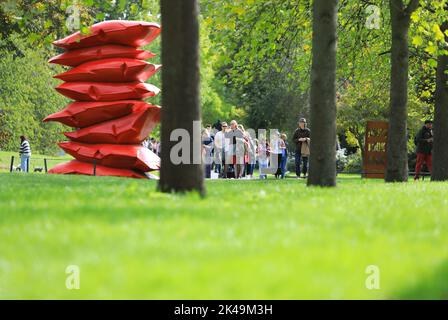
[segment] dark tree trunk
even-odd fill
[[[436,81],[436,92],[434,136],[433,161],[433,167],[432,180],[437,181],[444,181],[448,180],[448,73],[448,55],[442,55],[438,57],[438,61]],[[442,32],[448,31],[448,24],[446,21],[441,27]],[[446,41],[448,42],[448,37],[446,37]],[[448,50],[446,46],[444,50]]]
[[[193,122],[201,120],[199,96],[199,83],[200,79],[199,66],[199,38],[198,5],[197,0],[161,0],[162,32],[162,95],[161,146],[162,150],[159,189],[163,192],[182,192],[195,190],[204,193],[203,165],[192,160],[201,158],[201,140],[199,131],[199,139],[194,139],[193,131]],[[189,148],[190,162],[177,164],[173,162],[170,156],[172,148],[180,141],[171,141],[170,134],[177,129],[186,129],[189,133]]]
[[[387,166],[385,178],[386,182],[406,182],[408,179],[408,164],[407,143],[408,139],[407,126],[408,79],[409,52],[408,47],[408,34],[410,23],[410,17],[413,11],[417,10],[419,0],[412,0],[406,8],[402,0],[390,0],[390,7],[392,31],[391,64],[390,110],[387,150]]]
[[[313,30],[312,51],[313,59],[311,75],[311,93],[310,97],[311,113],[311,123],[312,127],[311,140],[310,173],[309,171],[308,185],[323,186],[336,186],[336,86],[335,82],[336,76],[337,21],[338,0],[315,0],[313,4]]]

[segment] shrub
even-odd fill
[[[346,173],[361,173],[362,171],[362,158],[360,152],[347,156],[347,162],[345,166],[344,171]]]

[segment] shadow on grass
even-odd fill
[[[431,273],[420,279],[418,283],[414,285],[407,288],[402,289],[394,294],[394,298],[403,299],[407,299],[444,300],[448,300],[448,260],[447,260]]]

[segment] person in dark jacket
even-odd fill
[[[301,118],[298,123],[298,127],[295,131],[293,135],[293,141],[296,146],[295,157],[295,168],[297,177],[300,178],[302,172],[304,175],[306,177],[308,169],[309,151],[310,137],[311,133],[309,128],[307,128],[307,122],[305,118]]]
[[[418,180],[420,177],[420,173],[423,165],[425,162],[431,174],[432,172],[432,158],[433,136],[433,124],[432,120],[427,120],[421,130],[417,134],[415,138],[415,142],[417,147],[417,159],[415,171],[415,180]]]

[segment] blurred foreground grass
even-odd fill
[[[278,299],[321,298],[327,299],[350,298],[369,299],[392,298],[448,298],[448,184],[427,182],[387,185],[380,181],[366,181],[353,176],[341,178],[337,189],[306,188],[304,181],[289,179],[282,181],[207,181],[207,199],[200,199],[195,193],[184,196],[162,194],[155,191],[156,182],[103,177],[66,176],[9,174],[0,174],[0,298],[51,298],[76,299],[80,298],[193,299]],[[81,290],[66,290],[67,265],[80,266]],[[380,271],[380,290],[366,289],[366,268],[370,265],[378,266]]]

